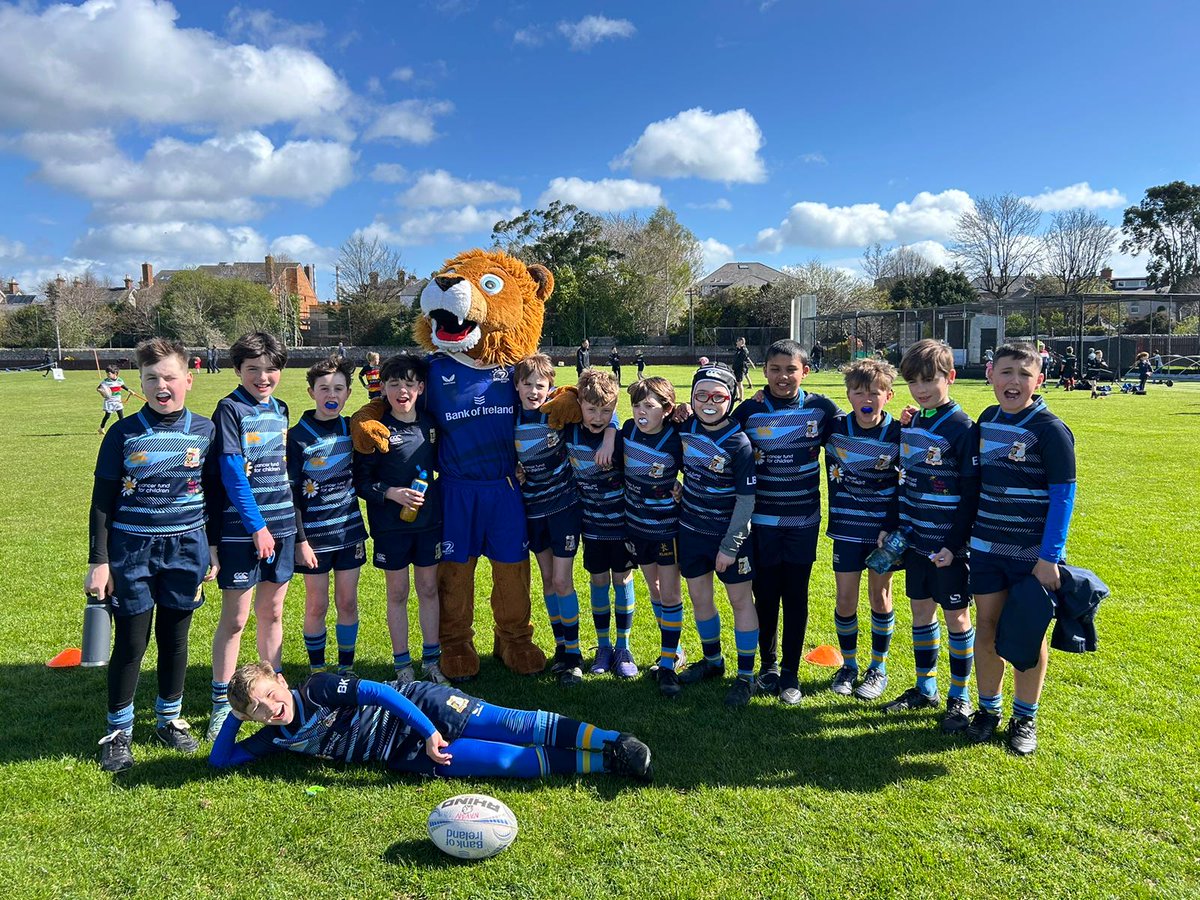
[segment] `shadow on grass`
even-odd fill
[[[662,700],[654,683],[642,678],[623,683],[610,676],[589,677],[582,685],[564,690],[549,675],[526,677],[514,676],[493,660],[485,658],[480,676],[463,686],[467,692],[508,707],[550,710],[603,727],[638,734],[653,750],[656,787],[687,791],[712,787],[789,787],[809,785],[858,793],[876,791],[902,780],[934,780],[948,771],[941,755],[964,746],[938,733],[938,712],[887,716],[874,707],[835,697],[826,690],[829,676],[821,671],[801,683],[806,699],[797,707],[784,707],[772,698],[756,697],[747,709],[727,709],[722,702],[727,684],[717,680],[688,688],[677,701]],[[94,765],[97,740],[104,734],[107,668],[52,670],[40,665],[0,666],[0,719],[8,723],[0,742],[0,764],[72,756]],[[231,777],[207,766],[207,743],[193,758],[145,752],[153,743],[154,672],[144,670],[137,694],[134,752],[142,761],[115,780],[120,787],[177,787],[196,781]],[[372,767],[344,767],[287,753],[236,770],[237,776],[346,787],[378,784],[391,777]],[[183,713],[199,733],[208,719],[210,668],[193,664],[188,671]],[[623,778],[601,778],[593,782],[600,796],[611,800],[640,786]],[[538,791],[540,782],[504,782],[505,791]],[[293,685],[306,675],[304,667],[290,667],[286,674]],[[386,672],[364,665],[361,675],[384,679]]]

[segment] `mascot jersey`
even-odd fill
[[[455,479],[498,481],[515,476],[516,456],[513,435],[517,397],[511,366],[477,369],[459,362],[451,356],[439,354],[430,359],[429,385],[426,394],[429,413],[442,431],[439,447],[439,467],[442,474]]]

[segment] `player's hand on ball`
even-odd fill
[[[255,549],[259,558],[265,560],[275,555],[275,540],[266,525],[254,533],[252,538]]]
[[[1058,590],[1061,585],[1061,575],[1059,565],[1039,558],[1033,569],[1033,573],[1041,585],[1048,591],[1052,592]]]
[[[86,594],[103,599],[114,594],[114,585],[108,563],[90,564],[84,580],[84,590]]]
[[[437,765],[449,765],[453,758],[451,754],[445,752],[445,748],[449,746],[439,731],[435,731],[425,742],[425,750],[428,757]]]
[[[719,551],[715,560],[715,572],[722,573],[735,563],[735,558],[723,552]]]

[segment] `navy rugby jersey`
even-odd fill
[[[802,391],[792,400],[779,399],[767,393],[762,401],[751,399],[742,402],[732,414],[741,425],[753,446],[757,479],[757,494],[752,524],[756,526],[773,526],[793,528],[817,527],[820,521],[820,450],[831,432],[834,420],[840,413],[839,408],[825,396]]]
[[[736,421],[727,419],[719,430],[709,431],[693,416],[682,425],[680,433],[683,450],[683,492],[679,526],[701,534],[724,536],[729,526],[738,495],[755,495],[755,477],[754,452],[748,438]]]
[[[1076,476],[1073,433],[1037,396],[1032,406],[1009,416],[998,405],[987,408],[979,418],[981,476],[979,506],[970,543],[971,550],[1025,562],[1035,562],[1039,557],[1049,506],[1049,485],[1074,483]]]
[[[427,416],[419,413],[415,422],[402,422],[387,412],[380,421],[389,431],[389,453],[354,454],[354,483],[357,494],[366,501],[369,527],[372,536],[395,531],[425,531],[440,526],[442,522],[440,486],[433,473],[438,460],[438,432]],[[405,507],[386,499],[386,490],[391,487],[409,487],[422,469],[425,473],[425,479],[428,483],[424,503],[420,508],[414,521],[408,522],[400,518]]]
[[[825,449],[826,470],[829,483],[829,509],[826,533],[831,539],[874,545],[881,530],[892,530],[898,517],[898,466],[901,430],[899,422],[885,412],[878,426],[867,429],[861,427],[851,412],[836,418]]]
[[[514,432],[514,442],[518,461],[524,473],[524,481],[521,485],[527,519],[544,518],[568,508],[580,501],[572,473],[572,468],[563,434],[548,425],[548,415],[538,410],[519,409]]]
[[[287,464],[296,506],[300,511],[306,540],[315,552],[340,549],[355,545],[367,537],[353,482],[352,446],[347,419],[341,416],[325,421],[316,418],[314,411],[310,410],[303,413],[296,426],[289,430],[287,440]]]
[[[624,490],[626,526],[629,535],[646,540],[668,541],[678,533],[679,505],[673,493],[682,463],[683,447],[678,431],[671,423],[665,421],[659,434],[645,434],[638,429],[632,418],[624,424],[621,433],[625,475]]]
[[[296,534],[295,510],[286,464],[286,435],[288,427],[288,410],[286,404],[272,396],[264,403],[259,403],[241,385],[218,403],[213,417],[217,436],[218,452],[244,457],[247,478],[258,510],[272,536],[276,539]],[[251,538],[233,502],[227,496],[224,508],[221,532],[222,541],[249,542]]]
[[[605,436],[605,432],[595,433],[580,424],[572,424],[564,430],[569,458],[572,466],[575,483],[581,498],[582,522],[582,536],[592,540],[623,540],[625,535],[624,522],[624,502],[621,441],[615,440],[612,466],[605,470],[595,462],[595,455]]]
[[[123,532],[147,535],[180,535],[204,526],[206,521],[204,483],[205,469],[209,480],[217,476],[210,462],[206,467],[215,433],[214,423],[207,418],[185,409],[172,422],[147,407],[119,422],[106,433],[99,452],[95,472],[96,477],[119,482],[120,486],[110,527]]]
[[[967,534],[951,536],[956,521],[961,518],[959,507],[974,508],[974,497],[964,497],[965,491],[976,490],[979,470],[977,440],[974,424],[955,402],[951,401],[937,409],[932,417],[923,414],[928,411],[918,411],[909,426],[902,428],[900,459],[900,520],[914,531],[910,543],[915,549],[928,555],[945,547],[959,556],[965,547]],[[950,540],[961,545],[954,547],[947,545]]]
[[[439,472],[456,479],[497,481],[515,476],[516,455],[512,431],[518,403],[512,366],[478,369],[460,362],[448,355],[438,354],[429,359],[430,369],[425,394],[427,409],[445,439],[439,442]]]

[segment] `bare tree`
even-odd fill
[[[993,196],[974,199],[974,209],[963,213],[958,221],[951,250],[966,272],[980,280],[982,288],[998,298],[1006,296],[1011,288],[1028,274],[1032,274],[1039,261],[1042,247],[1035,234],[1041,214],[1026,201],[1010,193]]]
[[[1057,279],[1063,293],[1070,295],[1093,289],[1101,268],[1107,263],[1118,232],[1095,213],[1083,208],[1076,208],[1054,214],[1049,228],[1043,236],[1045,273]]]
[[[94,273],[89,270],[69,280],[60,276],[43,284],[41,290],[49,301],[52,315],[59,332],[62,346],[69,347],[87,347],[109,342],[115,317],[108,288],[99,282]]]
[[[366,300],[381,302],[398,302],[403,287],[414,277],[403,268],[401,253],[376,237],[368,238],[360,232],[353,235],[341,245],[337,262],[339,302],[352,302]]]
[[[862,267],[869,280],[877,286],[883,286],[900,278],[917,277],[930,274],[934,268],[933,263],[918,251],[905,245],[886,249],[881,243],[876,242],[866,248],[862,257]]]
[[[679,223],[674,213],[661,206],[645,221],[635,214],[605,219],[603,237],[619,255],[616,267],[630,290],[628,312],[636,330],[643,335],[664,334],[686,309],[685,292],[701,276],[703,260],[701,248],[692,232]]]

